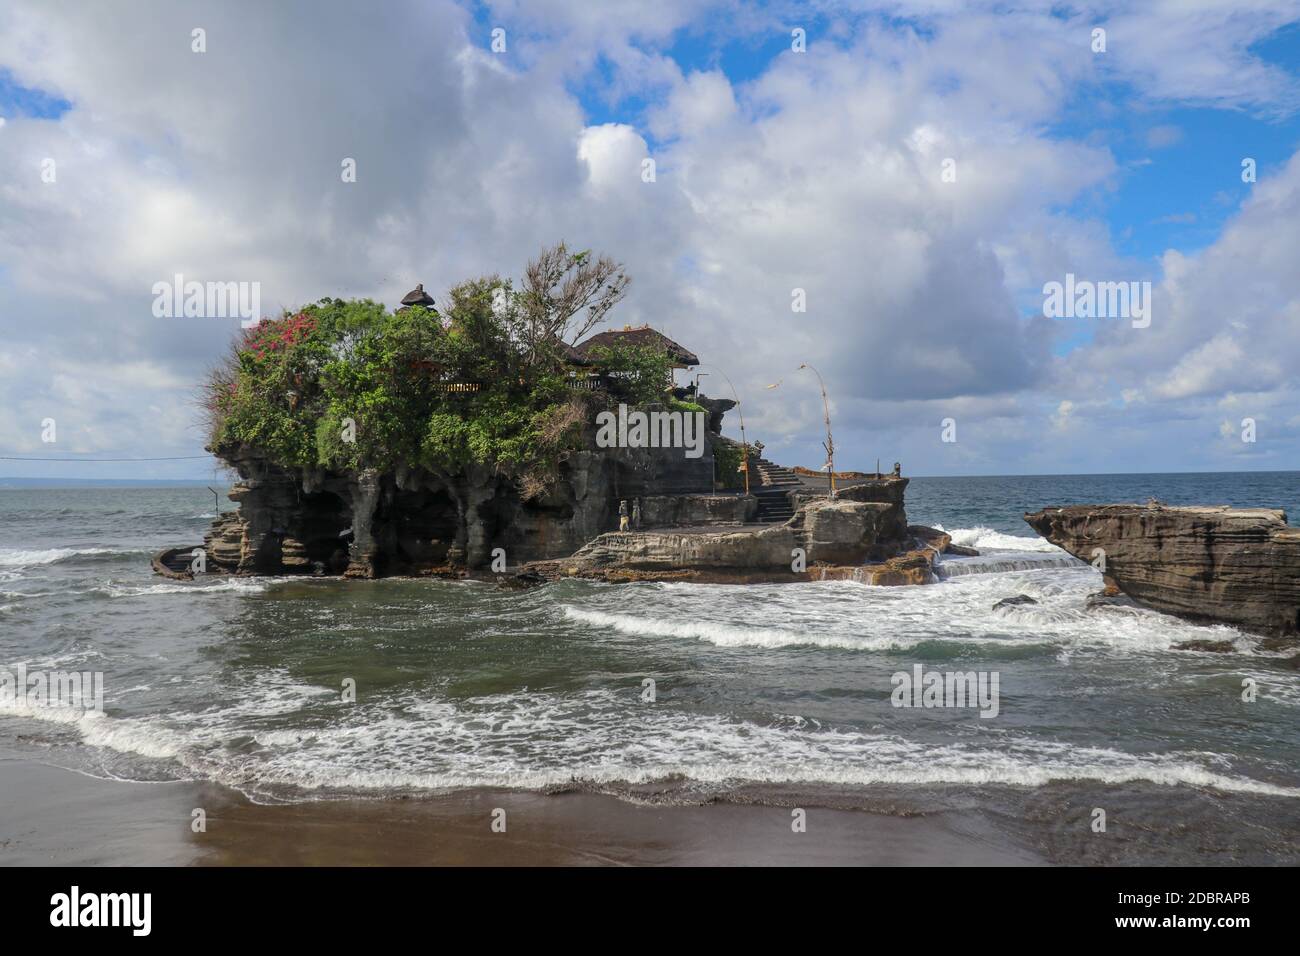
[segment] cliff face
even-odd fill
[[[1232,624],[1256,632],[1289,635],[1300,633],[1300,529],[1287,526],[1285,513],[1279,510],[1125,505],[1101,505],[1043,509],[1023,517],[1039,534],[1085,561],[1096,562],[1099,548],[1104,554],[1106,582],[1145,606],[1197,621]]]
[[[566,573],[694,573],[788,579],[846,577],[877,583],[924,583],[938,547],[907,524],[904,501],[907,479],[887,477],[845,489],[835,501],[805,493],[794,494],[795,517],[783,525],[738,527],[755,517],[756,499],[742,495],[710,495],[715,472],[711,450],[699,459],[686,459],[681,449],[594,449],[574,453],[561,465],[560,477],[543,497],[523,500],[512,481],[481,467],[450,475],[403,468],[390,472],[341,473],[280,467],[251,447],[221,449],[220,455],[241,476],[230,495],[240,509],[219,516],[204,541],[213,570],[266,574],[342,574],[369,577],[487,568],[500,547],[508,566],[565,559]],[[641,499],[642,533],[617,533],[619,501]],[[805,572],[794,572],[795,549],[802,549]],[[863,564],[893,560],[863,576]]]
[[[503,548],[509,565],[570,554],[601,533],[617,526],[619,501],[637,497],[697,495],[712,490],[714,461],[708,441],[701,458],[687,459],[680,448],[594,449],[574,452],[561,465],[559,479],[543,497],[523,500],[512,481],[484,467],[470,467],[451,475],[412,469],[350,473],[280,467],[250,446],[214,450],[241,477],[229,496],[240,509],[219,516],[204,539],[209,561],[218,569],[243,573],[283,574],[292,573],[337,574],[359,577],[422,573],[444,567],[480,568],[491,564],[494,549]],[[688,503],[668,506],[658,499],[645,510],[720,520],[746,511],[744,505],[716,508]]]

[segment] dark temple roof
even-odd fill
[[[415,289],[410,292],[401,300],[401,304],[405,306],[423,306],[430,309],[434,304],[434,299],[425,292],[422,284],[418,284]]]
[[[549,344],[562,360],[572,365],[585,366],[591,365],[592,361],[575,347],[567,344],[558,338],[552,338]]]
[[[648,325],[637,328],[627,327],[621,330],[611,330],[598,333],[573,347],[579,355],[590,361],[592,349],[599,347],[614,348],[621,346],[631,346],[650,347],[665,351],[680,366],[694,366],[700,364],[696,355]]]

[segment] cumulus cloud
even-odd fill
[[[578,157],[587,165],[589,182],[595,194],[606,194],[611,191],[629,194],[638,188],[638,182],[643,180],[643,163],[648,157],[648,149],[645,140],[631,127],[624,124],[606,124],[583,129],[578,140]]]

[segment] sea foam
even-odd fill
[[[1017,536],[996,531],[987,527],[960,528],[949,531],[936,523],[935,528],[948,534],[955,545],[978,548],[981,552],[988,551],[1038,552],[1066,554],[1063,550],[1040,536]]]
[[[127,555],[145,552],[131,549],[126,550],[100,547],[81,548],[25,549],[0,548],[0,566],[13,567],[26,567],[51,564],[82,556],[115,555]]]
[[[1040,787],[1059,781],[1090,781],[1108,784],[1146,783],[1293,798],[1300,797],[1300,789],[1226,771],[1231,762],[1223,755],[1201,752],[1145,753],[1051,742],[1008,732],[978,743],[922,744],[893,734],[810,728],[787,719],[767,723],[639,705],[636,688],[557,694],[524,692],[459,700],[407,696],[355,711],[331,724],[273,730],[259,727],[258,711],[265,705],[300,708],[327,691],[286,685],[255,688],[246,701],[226,708],[143,719],[90,716],[71,722],[89,745],[171,762],[191,776],[282,796],[334,793],[498,787],[534,789],[581,784],[610,787],[682,780],[723,787],[738,783],[873,786],[921,785]],[[21,714],[65,723],[62,714]]]

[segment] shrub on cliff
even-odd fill
[[[745,452],[743,444],[727,439],[719,438],[714,440],[712,448],[714,454],[716,479],[722,489],[731,490],[743,489],[745,484],[743,469],[745,462]]]

